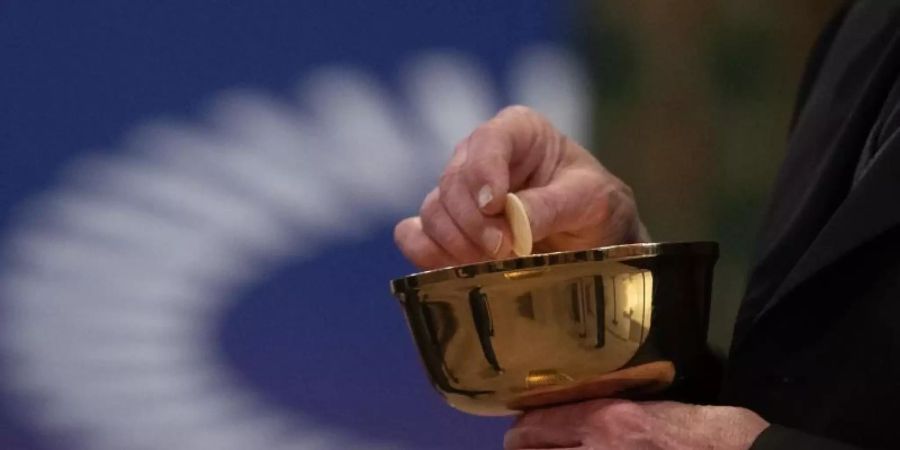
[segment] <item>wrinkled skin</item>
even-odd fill
[[[671,402],[636,402],[612,399],[603,399],[533,411],[524,414],[506,434],[504,441],[504,450],[547,449],[609,450],[616,449],[707,449],[740,450],[749,448],[754,440],[768,425],[764,420],[751,411],[741,408],[718,406],[702,406]]]
[[[457,146],[437,186],[425,197],[418,216],[402,220],[395,228],[395,241],[405,256],[422,270],[511,256],[512,243],[509,228],[503,216],[506,192],[516,192],[528,212],[537,252],[574,250],[609,245],[649,241],[649,237],[639,217],[631,189],[611,173],[585,149],[555,129],[545,118],[524,106],[508,107],[479,127]],[[523,415],[506,435],[503,446],[508,450],[531,449],[747,449],[768,424],[752,411],[741,408],[693,405],[670,402],[633,402],[622,400],[605,399],[532,411]]]
[[[405,256],[420,268],[427,269],[512,256],[510,231],[503,216],[506,192],[515,192],[523,202],[530,219],[536,251],[563,251],[647,240],[646,232],[639,219],[631,189],[607,170],[584,148],[555,129],[545,118],[525,107],[516,106],[505,109],[475,130],[457,146],[436,187],[425,197],[418,216],[404,219],[395,227],[395,241]]]

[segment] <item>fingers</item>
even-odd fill
[[[622,404],[633,404],[630,401],[618,399],[609,399],[607,398],[568,404],[544,408],[529,410],[519,417],[513,427],[547,426],[559,428],[562,427],[572,427],[579,428],[586,422],[591,413],[612,406],[618,406]]]
[[[526,107],[508,107],[478,128],[457,147],[441,178],[438,188],[429,195],[423,203],[418,221],[398,224],[396,238],[404,253],[420,267],[438,267],[508,257],[512,248],[512,235],[503,213],[508,192],[516,192],[529,216],[535,249],[542,251],[576,250],[604,245],[645,241],[648,237],[640,222],[630,189],[601,165],[589,152],[554,129],[546,119]]]
[[[405,219],[395,227],[395,241],[403,254],[419,268],[428,269],[476,262],[509,254],[511,247],[511,235],[503,217],[485,217],[476,207],[466,191],[455,187],[455,192],[441,200],[442,193],[441,189],[435,189],[428,194],[422,204],[419,216]],[[452,215],[445,204],[453,210]]]
[[[464,141],[456,150],[441,178],[439,188],[430,192],[424,201],[420,212],[426,233],[446,250],[464,262],[473,262],[484,257],[496,258],[504,253],[504,242],[511,241],[505,231],[505,225],[501,219],[488,217],[479,206],[479,198],[471,193],[466,184],[464,172],[472,152]],[[462,241],[457,237],[456,228],[466,237]],[[475,253],[471,251],[469,241],[479,249]],[[481,192],[481,201],[485,202],[484,196],[492,196]],[[449,217],[452,223],[442,223]]]
[[[635,402],[624,400],[602,399],[529,412],[519,419],[505,436],[504,449],[509,450],[573,448],[588,449],[653,448],[749,448],[758,436],[769,424],[754,412],[742,408],[694,405],[672,402]]]
[[[510,186],[517,187],[536,176],[549,179],[551,171],[541,170],[544,157],[556,158],[561,150],[553,137],[558,135],[548,121],[529,109],[522,107],[511,107],[505,109],[492,119],[478,128],[458,146],[440,181],[439,198],[446,212],[469,242],[478,247],[482,255],[494,259],[509,255],[512,247],[512,237],[507,223],[502,214]],[[473,257],[460,246],[454,236],[447,237],[442,233],[450,233],[449,229],[437,230],[441,225],[435,217],[423,211],[422,217],[427,234],[455,257],[465,257],[464,261],[471,261]]]
[[[702,406],[668,401],[652,401],[650,402],[642,402],[643,409],[649,414],[663,421],[677,426],[688,427],[692,423],[696,423],[699,419],[704,410]]]
[[[557,427],[537,426],[515,427],[506,432],[504,436],[503,445],[504,450],[549,449],[579,448],[581,444],[578,434],[568,427],[561,428]]]
[[[485,259],[488,253],[468,239],[456,223],[456,219],[452,217],[439,199],[441,190],[435,189],[426,196],[420,211],[421,220],[425,234],[460,263],[469,263]],[[492,250],[498,248],[498,244],[502,239],[502,234],[494,237]],[[477,220],[471,217],[465,219],[470,221]]]
[[[504,436],[504,450],[522,450],[527,449],[576,447],[582,444],[582,430],[585,422],[593,411],[605,405],[617,402],[617,400],[603,400],[593,401],[532,410],[522,415]]]
[[[528,213],[535,242],[540,241],[554,234],[568,235],[571,239],[553,243],[553,247],[559,250],[572,250],[584,247],[618,243],[623,243],[623,235],[638,234],[625,229],[633,226],[637,222],[633,216],[635,209],[628,187],[606,171],[587,170],[581,167],[572,167],[557,175],[548,185],[526,189],[517,193]]]
[[[442,207],[465,237],[479,248],[481,256],[495,259],[509,254],[512,244],[512,235],[506,220],[504,216],[488,216],[484,214],[477,204],[477,199],[472,197],[468,189],[461,183],[456,183],[446,178],[437,196]],[[431,235],[437,242],[443,242],[440,236]],[[423,220],[427,223],[430,218],[423,214]]]
[[[642,448],[644,447],[622,446],[618,439],[631,432],[639,431],[646,427],[646,416],[639,403],[618,399],[600,399],[530,411],[521,416],[504,437],[504,450],[575,448]]]
[[[527,107],[513,106],[504,109],[493,118],[478,128],[458,146],[457,152],[464,152],[468,155],[461,164],[458,173],[450,173],[447,180],[442,180],[442,189],[446,184],[461,183],[480,209],[489,216],[502,213],[505,203],[505,194],[520,187],[543,166],[541,162],[557,160],[560,153],[559,135],[547,120]]]
[[[421,269],[426,270],[449,266],[456,263],[452,256],[445,251],[425,234],[420,217],[410,217],[398,223],[394,231],[394,238],[398,247],[406,258]]]
[[[546,119],[528,108],[513,106],[505,109],[470,135],[457,149],[457,154],[464,155],[451,164],[441,181],[442,197],[448,210],[471,240],[479,242],[477,234],[482,228],[469,228],[462,214],[472,215],[473,208],[479,208],[487,217],[502,213],[506,192],[515,191],[528,211],[535,243],[553,235],[555,240],[549,244],[554,251],[569,250],[638,241],[643,237],[630,189],[601,165],[589,152],[554,129]],[[468,192],[467,203],[456,206],[443,197],[462,198],[460,184]]]

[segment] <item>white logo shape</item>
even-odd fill
[[[284,103],[256,90],[234,90],[214,96],[205,118],[195,123],[159,120],[136,127],[120,149],[73,161],[57,187],[29,202],[2,244],[4,260],[0,274],[0,321],[5,393],[31,403],[27,418],[40,429],[67,437],[67,448],[114,449],[291,449],[398,448],[398,443],[379,442],[287,413],[262,399],[230,373],[226,363],[218,359],[216,328],[238,289],[289,258],[313,258],[319,250],[315,245],[359,235],[411,212],[436,179],[455,142],[501,107],[497,94],[484,71],[463,55],[435,52],[410,63],[403,80],[408,105],[402,105],[364,73],[349,68],[326,68],[305,78],[297,92],[297,102]],[[545,113],[573,137],[584,138],[589,116],[585,79],[572,58],[559,48],[540,46],[525,49],[509,68],[509,98]]]

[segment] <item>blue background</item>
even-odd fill
[[[431,49],[455,49],[471,56],[498,78],[513,53],[526,44],[567,41],[575,8],[572,1],[472,0],[436,1],[153,1],[0,1],[0,234],[7,228],[16,209],[27,197],[51,187],[63,166],[85,152],[112,152],[126,131],[141,120],[157,116],[190,118],[214,92],[245,85],[288,97],[303,74],[322,65],[349,64],[371,72],[389,87],[395,85],[399,67],[412,56]],[[295,412],[314,415],[324,423],[424,449],[439,441],[447,448],[498,448],[507,420],[468,417],[445,406],[427,383],[402,317],[388,293],[386,280],[413,271],[392,245],[391,224],[384,224],[363,239],[339,243],[314,258],[282,266],[261,282],[247,288],[221,325],[221,351],[234,370],[262,396]],[[0,396],[0,448],[61,448],[15,412],[22,405]],[[297,302],[298,293],[318,301]],[[339,275],[353,273],[349,281]]]

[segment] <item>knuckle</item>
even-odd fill
[[[612,411],[616,413],[621,415],[632,416],[638,416],[643,415],[644,411],[642,407],[636,403],[628,401],[624,401],[615,403],[611,407]]]
[[[586,223],[595,224],[601,224],[606,223],[609,216],[611,203],[615,194],[610,189],[606,188],[597,190],[592,199],[590,199],[588,204],[584,205],[584,209],[586,216],[584,219]]]
[[[511,140],[513,134],[518,134],[525,130],[532,130],[528,133],[537,136],[546,136],[549,130],[554,130],[551,124],[545,118],[532,108],[522,105],[511,105],[502,109],[491,119],[481,124],[472,132],[467,140],[469,152],[483,153],[496,151],[498,142],[502,144]]]
[[[614,216],[627,216],[632,215],[635,211],[635,205],[633,199],[633,195],[630,188],[620,181],[617,181],[604,192],[604,197],[602,201],[602,213],[604,222]]]
[[[505,129],[503,125],[492,122],[487,122],[475,129],[470,136],[469,157],[466,162],[467,176],[484,176],[485,171],[495,170],[502,161],[501,155],[511,147],[513,130]]]
[[[446,211],[447,217],[460,227],[464,232],[475,217],[471,214],[465,214],[466,210],[462,203],[466,201],[463,192],[468,192],[460,190],[442,195],[436,201],[440,208]]]
[[[436,212],[437,200],[440,194],[436,191],[433,191],[427,195],[419,209],[419,216],[423,219],[423,223],[427,216],[429,218]]]
[[[439,185],[442,192],[448,192],[450,187],[458,178],[462,170],[461,166],[454,165],[447,168],[442,174],[439,181]]]
[[[491,150],[491,145],[481,145],[497,137],[500,131],[494,121],[489,121],[481,124],[473,130],[468,140],[471,144],[469,147],[469,151],[480,153]]]
[[[468,146],[469,138],[467,137],[455,145],[454,150],[454,155],[460,154],[466,152]]]
[[[606,423],[630,423],[642,417],[644,413],[640,406],[631,402],[622,401],[615,402],[598,409],[594,415],[594,418]]]
[[[519,104],[515,104],[504,107],[498,114],[498,116],[504,115],[505,116],[516,116],[529,118],[533,118],[539,115],[535,110],[527,106]]]
[[[617,179],[617,187],[619,192],[624,196],[630,199],[634,199],[634,194],[632,188],[627,184]]]
[[[527,123],[529,127],[539,132],[538,134],[548,136],[555,133],[555,129],[548,119],[545,118],[542,114],[530,107],[516,104],[508,106],[499,112],[497,117],[510,117],[517,121],[523,121]]]
[[[591,195],[588,198],[588,204],[584,205],[588,216],[584,218],[591,223],[605,223],[615,211],[619,210],[623,203],[629,196],[630,189],[623,183],[615,177],[598,177],[594,182],[595,186],[590,188]]]
[[[447,213],[452,219],[461,225],[468,222],[473,218],[471,214],[463,214],[466,209],[464,203],[467,200],[466,197],[467,190],[458,189],[451,191],[442,191],[442,195],[434,200],[447,212]]]

